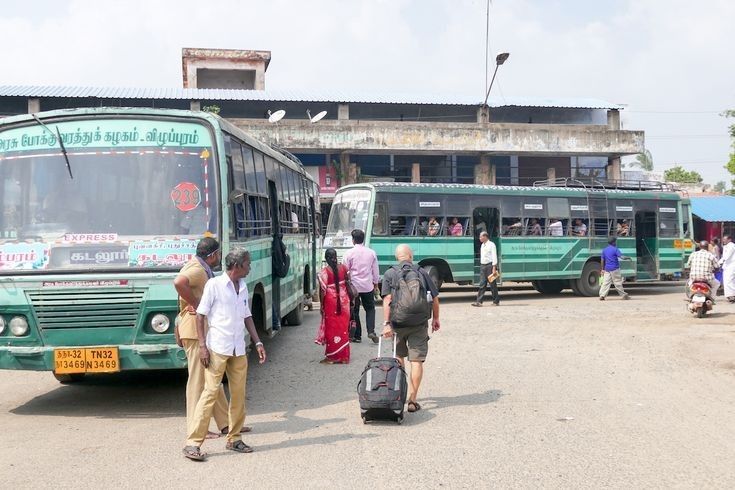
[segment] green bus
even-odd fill
[[[610,236],[618,236],[618,247],[633,260],[621,262],[625,278],[643,281],[678,276],[682,272],[685,254],[692,249],[690,205],[674,192],[646,191],[584,187],[565,180],[562,185],[524,187],[445,184],[373,183],[344,186],[335,195],[324,240],[324,247],[335,247],[340,255],[352,246],[350,231],[356,228],[365,230],[367,245],[377,252],[381,274],[394,263],[394,249],[400,243],[408,243],[414,251],[415,261],[425,267],[436,283],[479,284],[479,233],[486,230],[497,247],[502,277],[505,281],[529,282],[541,293],[553,294],[569,287],[580,296],[597,295],[599,288],[600,254]]]
[[[303,308],[316,288],[316,212],[319,208],[318,186],[294,156],[258,142],[227,121],[207,112],[136,108],[91,108],[53,111],[0,119],[0,360],[1,369],[50,370],[63,382],[78,380],[87,373],[186,367],[185,354],[175,343],[173,332],[178,300],[172,281],[181,266],[194,256],[197,243],[202,236],[214,236],[221,242],[223,255],[236,246],[251,251],[252,270],[247,278],[255,324],[266,335],[273,335],[281,320],[294,325],[302,322]],[[275,234],[281,236],[291,258],[287,277],[272,278],[271,252]]]

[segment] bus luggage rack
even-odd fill
[[[131,328],[135,327],[144,293],[144,291],[118,290],[101,290],[69,291],[64,290],[44,291],[33,291],[27,293],[33,307],[41,329],[66,328],[121,327]]]
[[[569,178],[560,178],[535,181],[533,187],[562,187],[609,190],[615,189],[624,190],[654,191],[667,192],[676,192],[681,189],[672,184],[662,182],[654,181],[620,180],[603,180],[591,178]]]

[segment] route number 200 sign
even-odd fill
[[[181,182],[172,189],[170,196],[176,207],[178,209],[183,212],[188,212],[198,207],[201,201],[201,193],[199,188],[194,183],[188,182]]]

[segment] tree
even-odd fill
[[[649,171],[649,172],[653,170],[653,160],[650,151],[646,149],[643,153],[638,154],[635,161],[629,163],[629,166],[636,166],[645,171]]]
[[[727,186],[725,181],[718,181],[714,186],[713,190],[718,193],[723,193],[727,190],[726,189]]]
[[[724,168],[734,177],[731,181],[731,194],[735,188],[735,124],[731,124],[729,127],[729,132],[731,139],[731,145],[732,151],[729,156],[729,160]],[[724,112],[723,111],[722,115],[727,118],[735,118],[735,110],[728,110]]]
[[[686,183],[700,183],[704,180],[699,173],[695,171],[686,171],[681,165],[677,165],[672,168],[668,169],[664,172],[664,179],[669,182],[673,182],[685,184]]]

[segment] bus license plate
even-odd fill
[[[93,348],[80,348],[54,349],[54,372],[58,374],[89,373],[103,373],[116,372],[120,371],[119,353],[117,347],[97,347]]]

